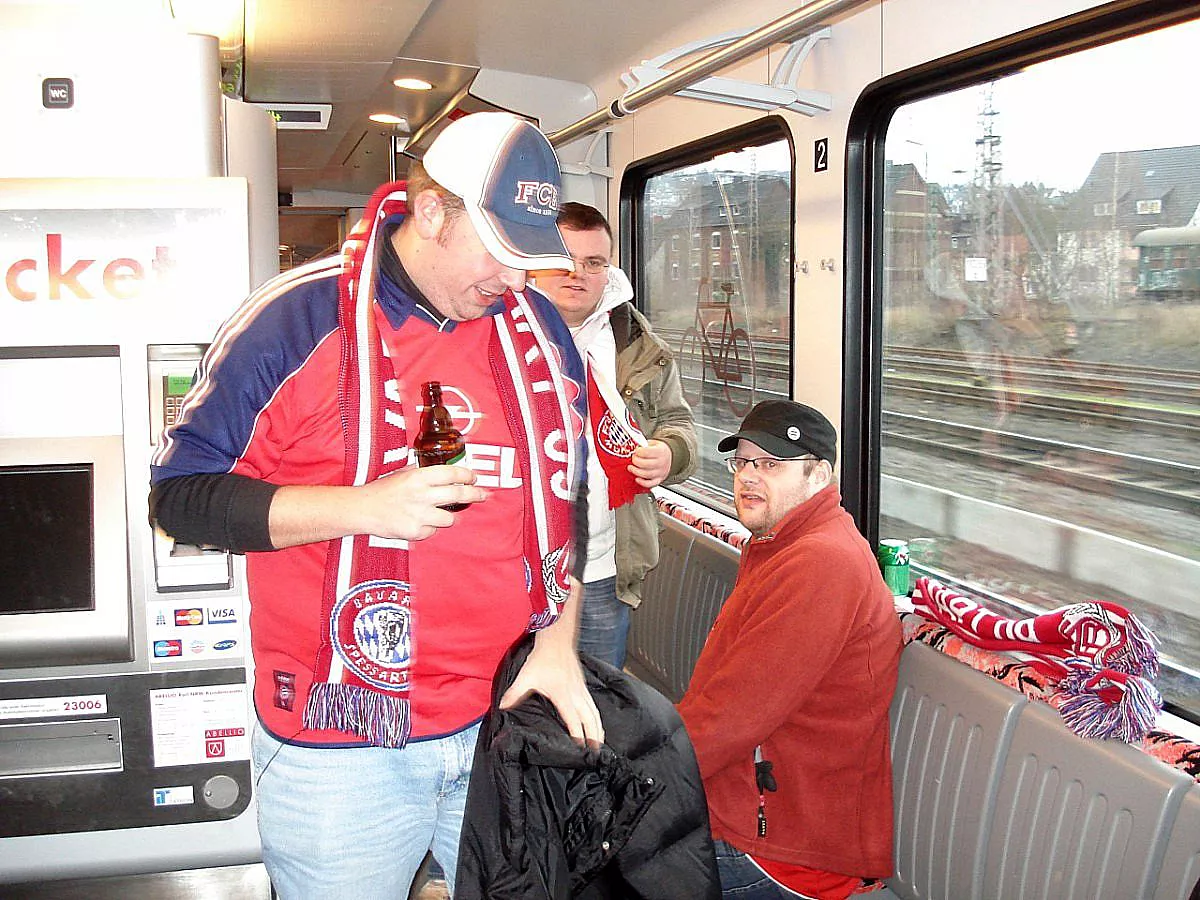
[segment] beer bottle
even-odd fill
[[[432,381],[423,385],[424,408],[421,414],[419,432],[413,446],[420,467],[444,464],[457,464],[465,458],[465,444],[461,432],[454,426],[452,418],[442,401],[440,382]],[[455,513],[464,509],[470,504],[454,503],[441,507]]]

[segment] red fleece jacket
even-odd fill
[[[713,834],[753,856],[855,876],[884,878],[892,873],[892,793],[888,711],[895,687],[903,639],[892,599],[872,552],[841,505],[838,489],[831,485],[785,517],[773,534],[754,538],[744,548],[737,580],[708,637],[679,710],[697,754],[708,801]],[[757,744],[773,765],[779,791],[766,794],[767,837],[759,838],[753,752]]]

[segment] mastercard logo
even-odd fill
[[[174,611],[175,623],[176,626],[191,626],[203,624],[203,613],[201,609],[195,608],[190,609],[178,609]]]

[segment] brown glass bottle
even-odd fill
[[[424,409],[421,414],[419,432],[413,446],[420,467],[444,464],[457,464],[465,458],[465,444],[461,432],[455,427],[451,415],[442,402],[441,383],[433,381],[423,384]],[[467,508],[469,504],[454,503],[441,506],[446,510],[456,512]]]

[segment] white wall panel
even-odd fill
[[[0,5],[0,106],[4,111],[5,140],[0,143],[0,170],[9,178],[198,177],[222,175],[218,42],[215,37],[185,34],[174,28],[138,22],[71,27],[69,15],[55,27],[13,27]],[[43,82],[47,79],[71,79],[75,96],[71,106],[48,108],[43,104]]]

